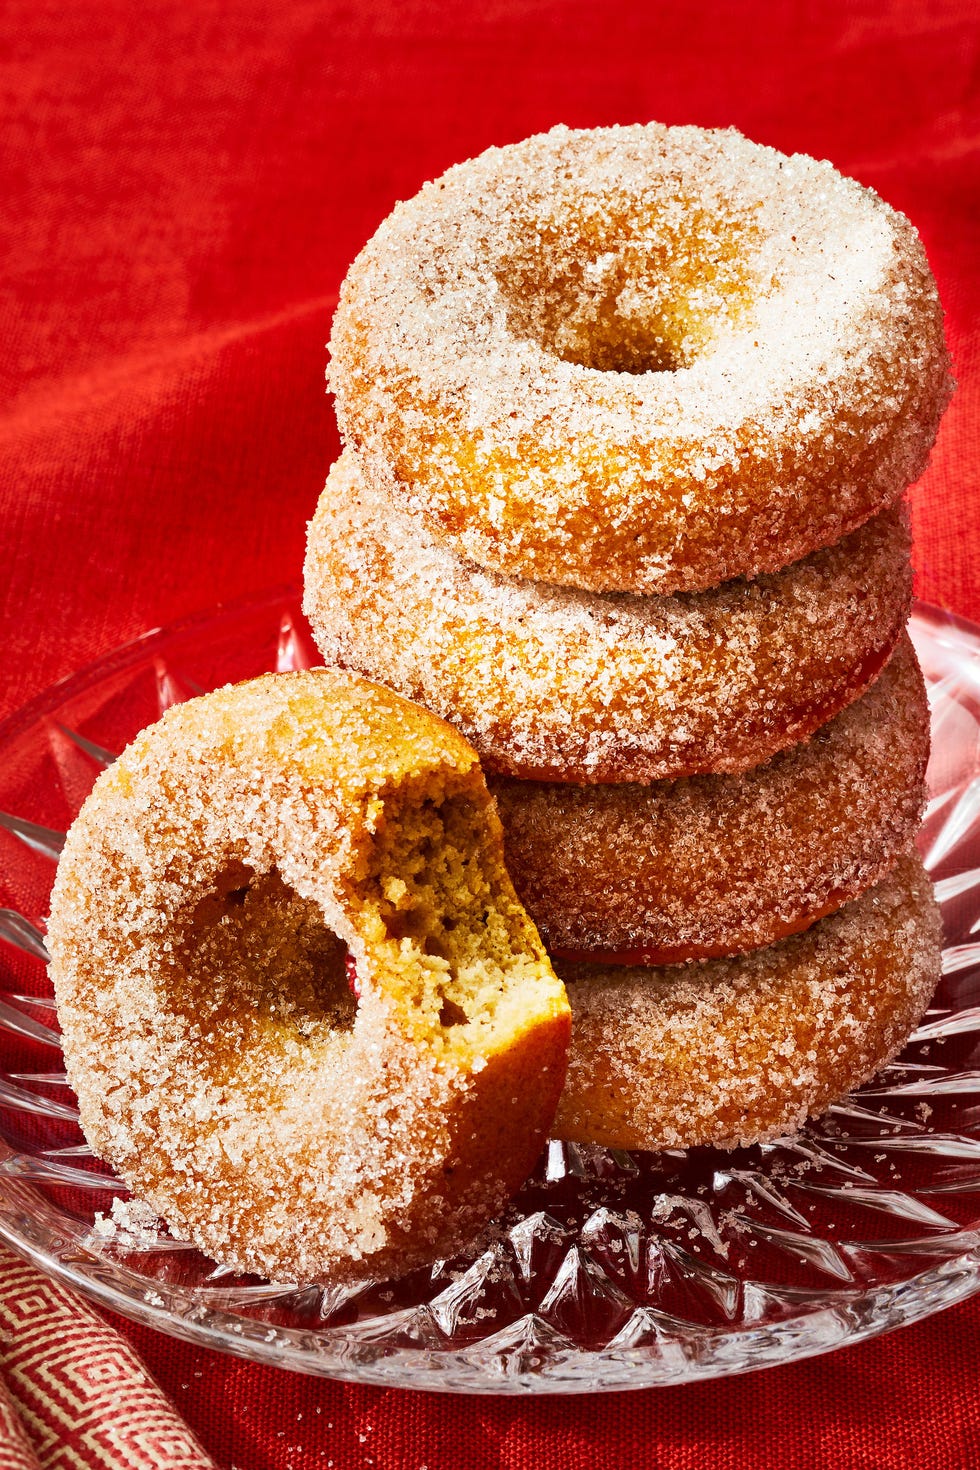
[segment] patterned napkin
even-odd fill
[[[217,1470],[215,1465],[165,1395],[150,1378],[136,1353],[94,1310],[68,1290],[46,1279],[32,1267],[0,1247],[0,1470]]]

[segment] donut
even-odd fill
[[[569,993],[573,1016],[572,1045],[566,1082],[554,1126],[556,1137],[624,1149],[656,1150],[704,1145],[726,1148],[746,1146],[791,1132],[876,1074],[900,1050],[928,1003],[940,976],[941,922],[929,881],[917,856],[905,856],[886,880],[806,931],[744,956],[656,969],[577,964],[558,966]]]
[[[392,213],[357,257],[343,286],[332,332],[330,377],[343,439],[361,454],[367,475],[473,561],[509,575],[603,592],[673,593],[776,570],[845,535],[897,499],[923,469],[951,388],[941,308],[921,243],[908,220],[829,164],[755,145],[734,132],[652,124],[581,131],[561,127],[454,167]]]
[[[929,750],[929,705],[910,639],[904,635],[883,674],[871,689],[805,742],[740,775],[712,775],[646,785],[581,786],[489,778],[504,827],[506,860],[518,895],[537,925],[552,957],[578,958],[611,964],[664,964],[736,954],[777,941],[837,909],[881,879],[913,842],[926,800],[924,779]]]
[[[89,1144],[172,1228],[222,1264],[279,1280],[354,1281],[400,1274],[466,1244],[525,1179],[548,1132],[564,1074],[569,1028],[568,1000],[503,868],[500,826],[473,751],[454,730],[390,692],[334,670],[268,676],[178,705],[142,734],[100,778],[69,834],[52,896],[49,940],[67,1070]],[[351,955],[361,996],[354,998],[344,970]]]
[[[323,658],[376,678],[452,722],[474,744],[486,772],[548,781],[645,783],[697,773],[746,770],[812,733],[870,685],[885,663],[908,617],[911,593],[907,520],[902,506],[891,508],[837,543],[776,574],[673,597],[597,594],[503,577],[461,559],[420,522],[393,509],[347,450],[332,469],[308,534],[304,606]]]

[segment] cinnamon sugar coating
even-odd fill
[[[560,964],[572,1004],[573,1030],[568,1076],[554,1127],[557,1137],[627,1149],[746,1146],[793,1131],[874,1075],[901,1049],[927,1005],[940,976],[941,921],[930,883],[917,855],[910,855],[877,887],[801,934],[743,956],[655,970]]]
[[[565,994],[505,873],[499,824],[472,749],[449,727],[388,691],[334,671],[267,676],[178,706],[142,734],[100,778],[69,834],[53,893],[49,937],[67,1068],[90,1144],[170,1226],[222,1263],[279,1280],[348,1280],[397,1274],[461,1246],[496,1212],[531,1169],[550,1124],[564,1073],[569,1023]],[[355,1001],[344,972],[348,952],[356,963],[361,995]]]
[[[806,741],[743,774],[704,776],[647,785],[579,786],[490,778],[503,824],[508,871],[551,953],[609,963],[660,965],[738,953],[775,942],[841,906],[880,880],[913,842],[926,798],[924,779],[929,749],[929,709],[924,684],[909,638],[904,635],[888,667],[869,691]]]
[[[361,454],[366,475],[473,561],[508,574],[599,591],[675,592],[775,570],[842,536],[897,499],[923,468],[951,388],[941,308],[919,237],[904,216],[824,162],[755,145],[734,132],[652,124],[579,131],[561,127],[457,165],[392,212],[354,262],[342,289],[332,334],[330,378],[344,440]]]
[[[347,451],[333,467],[308,534],[304,606],[323,657],[378,679],[451,721],[474,744],[487,771],[526,778],[583,782],[646,782],[699,772],[745,770],[807,736],[857,696],[878,675],[906,621],[912,592],[905,510],[894,507],[837,543],[776,574],[673,597],[596,594],[504,577],[464,561],[417,520],[393,509]]]

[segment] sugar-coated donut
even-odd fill
[[[567,1078],[554,1127],[556,1137],[626,1149],[747,1146],[791,1131],[876,1074],[901,1048],[928,1003],[940,975],[941,923],[931,886],[918,857],[909,856],[881,884],[805,932],[744,956],[656,970],[561,964],[573,1011],[572,1047]]]
[[[516,888],[552,955],[612,963],[661,965],[738,953],[777,941],[835,910],[880,880],[912,843],[926,801],[924,778],[929,749],[929,705],[912,646],[905,635],[883,674],[866,694],[803,743],[740,775],[703,776],[646,785],[579,786],[490,778],[504,828],[507,865]]]
[[[494,1214],[530,1171],[550,1124],[564,1073],[570,1020],[565,995],[504,871],[500,828],[473,751],[455,731],[390,692],[332,670],[266,677],[177,706],[138,738],[100,778],[68,837],[53,893],[49,936],[67,1068],[89,1142],[172,1227],[222,1263],[282,1280],[392,1276],[462,1245]],[[355,1002],[344,972],[348,952],[356,963],[361,998]]]
[[[735,576],[775,570],[844,535],[897,498],[922,470],[951,387],[937,291],[917,234],[905,218],[827,163],[754,145],[735,132],[652,124],[576,131],[561,127],[454,167],[392,213],[357,258],[344,284],[333,329],[331,378],[343,437],[363,455],[366,473],[472,560],[508,574],[602,591],[670,592],[708,587]]]
[[[811,733],[857,696],[879,674],[907,619],[911,593],[908,534],[903,507],[890,509],[841,541],[776,574],[673,597],[594,594],[503,577],[463,561],[416,520],[397,513],[359,469],[349,450],[333,467],[309,532],[304,605],[325,662],[343,664],[391,686],[452,722],[477,748],[486,771],[526,778],[583,782],[647,782],[700,772],[745,770]]]

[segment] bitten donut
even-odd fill
[[[672,598],[589,593],[502,577],[462,560],[417,521],[394,510],[346,452],[334,466],[309,531],[304,605],[324,660],[358,670],[417,700],[457,726],[475,746],[486,771],[531,779],[583,782],[645,782],[709,771],[740,771],[756,765],[824,724],[877,677],[907,620],[911,594],[908,531],[903,507],[892,508],[839,542],[776,574]]]
[[[569,1023],[566,997],[504,871],[499,822],[472,750],[452,729],[389,692],[332,670],[266,677],[177,706],[141,735],[100,778],[68,837],[53,893],[49,937],[67,1067],[89,1143],[173,1228],[222,1263],[280,1280],[349,1280],[398,1274],[466,1243],[529,1173],[551,1122],[565,1069]],[[344,972],[348,952],[356,964],[361,996],[355,1001]]]
[[[901,1049],[928,1003],[940,976],[941,923],[931,886],[918,857],[908,856],[884,882],[803,933],[745,956],[653,970],[580,965],[559,967],[567,985],[573,1013],[572,1047],[566,1084],[554,1126],[555,1137],[627,1149],[746,1146],[790,1132],[871,1077]]]
[[[923,468],[951,388],[937,291],[917,234],[904,217],[826,163],[757,146],[735,132],[652,125],[576,131],[561,127],[454,167],[392,213],[357,258],[342,289],[333,329],[331,381],[344,440],[362,455],[367,475],[474,561],[508,574],[599,591],[676,592],[776,570],[836,540],[897,499]]]
[[[807,741],[740,775],[702,776],[670,783],[581,786],[490,778],[504,828],[507,865],[515,886],[552,955],[612,963],[661,965],[739,953],[777,941],[835,910],[881,879],[913,842],[926,798],[924,779],[929,750],[929,706],[911,642],[905,635],[877,684]]]

